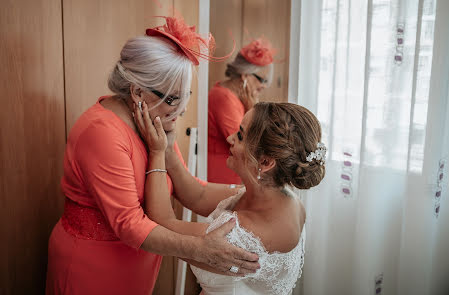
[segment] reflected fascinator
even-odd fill
[[[189,26],[186,24],[181,16],[177,17],[171,17],[159,16],[166,20],[166,24],[161,26],[147,29],[145,34],[148,36],[159,36],[167,38],[177,45],[179,52],[186,56],[190,60],[192,61],[194,65],[199,65],[199,57],[209,61],[216,61],[216,62],[224,60],[231,56],[235,49],[235,40],[234,43],[234,47],[230,53],[222,57],[216,57],[212,56],[215,49],[215,40],[211,33],[209,33],[207,38],[203,38],[199,34],[195,32],[195,26]]]
[[[272,46],[270,42],[264,37],[259,38],[254,40],[240,50],[240,54],[249,62],[255,65],[261,66],[265,66],[273,63],[273,58],[276,52],[276,51]]]

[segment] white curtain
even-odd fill
[[[449,197],[448,193],[449,125],[448,85],[449,81],[449,0],[301,0],[298,103],[311,109],[320,120],[323,132],[323,142],[329,147],[325,178],[320,186],[302,194],[307,212],[307,233],[305,267],[302,281],[295,292],[307,295],[348,294],[449,294]]]

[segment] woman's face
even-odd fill
[[[248,83],[253,91],[253,95],[256,97],[259,96],[262,91],[267,88],[268,84],[268,78],[270,70],[270,68],[269,67],[265,67],[256,73],[248,74],[247,74],[246,78]]]
[[[163,127],[165,131],[169,132],[174,130],[176,126],[176,121],[178,116],[171,119],[168,119],[171,115],[177,111],[180,101],[177,95],[174,94],[166,98],[164,102],[160,103],[161,101],[160,96],[165,97],[162,93],[155,91],[156,93],[149,91],[143,91],[141,96],[143,100],[147,103],[149,110],[150,116],[153,120],[157,116],[161,117]],[[158,105],[156,104],[161,103]]]
[[[244,174],[249,172],[246,166],[245,145],[245,137],[250,123],[252,119],[254,110],[250,109],[244,116],[241,123],[238,131],[227,138],[227,142],[230,144],[230,148],[229,155],[226,162],[228,167],[238,174],[243,179]]]

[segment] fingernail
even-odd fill
[[[155,120],[160,121],[160,117],[158,115],[155,119]]]

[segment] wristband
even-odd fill
[[[147,175],[153,172],[160,172],[167,173],[167,170],[163,169],[152,169],[150,170],[145,172],[146,176]]]

